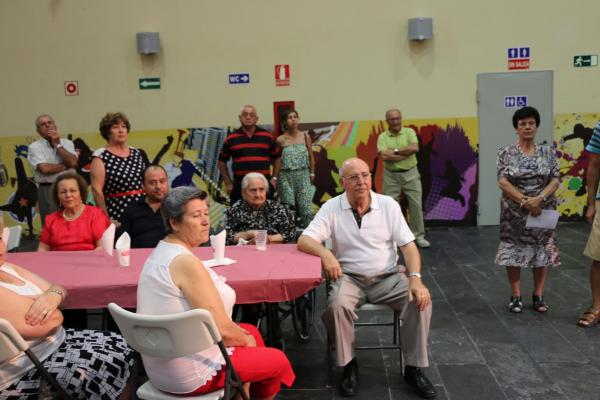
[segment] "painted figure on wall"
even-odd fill
[[[16,190],[8,204],[0,206],[0,210],[9,212],[20,222],[26,222],[28,227],[30,237],[34,236],[33,220],[34,216],[34,210],[37,200],[37,187],[35,183],[31,178],[27,177],[23,162],[20,157],[16,157],[14,162],[16,174]]]

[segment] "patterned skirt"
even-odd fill
[[[50,374],[54,376],[60,385],[75,399],[113,400],[118,398],[127,384],[134,361],[134,351],[128,347],[124,339],[117,333],[105,331],[81,330],[66,329],[66,339],[55,352],[42,362]],[[48,399],[58,398],[57,393],[53,393],[52,388],[47,384],[40,388],[41,375],[37,368],[33,368],[17,382],[8,387],[0,393],[0,400],[18,400],[39,398]]]

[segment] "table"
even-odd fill
[[[100,251],[42,252],[7,253],[6,261],[25,268],[43,277],[51,282],[64,286],[69,293],[65,309],[79,309],[106,308],[108,303],[114,302],[123,307],[135,308],[138,277],[145,261],[153,249],[131,249],[130,267],[122,267],[118,265],[116,253],[111,257]],[[266,302],[271,303],[293,300],[322,283],[320,258],[298,251],[295,244],[269,245],[266,251],[257,251],[254,246],[226,246],[225,256],[237,260],[235,264],[212,268],[216,273],[227,278],[227,282],[237,293],[236,303],[243,304]],[[203,260],[212,259],[212,249],[208,247],[194,248],[194,254]]]

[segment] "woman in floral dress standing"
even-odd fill
[[[526,220],[530,214],[535,217],[541,215],[542,210],[555,210],[557,202],[554,194],[559,185],[559,172],[554,151],[550,146],[535,144],[535,138],[540,121],[539,111],[532,107],[525,107],[516,111],[512,118],[517,137],[517,142],[499,149],[497,159],[497,170],[499,185],[502,192],[500,226],[500,241],[496,257],[496,264],[506,267],[512,294],[508,306],[510,312],[519,313],[523,310],[520,283],[520,274],[522,268],[531,268],[533,272],[534,288],[532,297],[533,309],[544,314],[549,308],[542,297],[548,266],[560,265],[555,229],[530,228],[526,227]]]

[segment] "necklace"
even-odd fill
[[[85,207],[82,203],[81,206],[81,207],[76,211],[74,215],[70,216],[67,216],[66,211],[67,210],[63,210],[62,214],[66,221],[72,221],[76,219],[80,216],[83,211]]]
[[[519,142],[517,142],[516,145],[516,147],[522,155],[527,156],[535,155],[537,152],[538,147],[537,144],[534,143],[533,152],[530,154],[526,154],[521,146]]]

